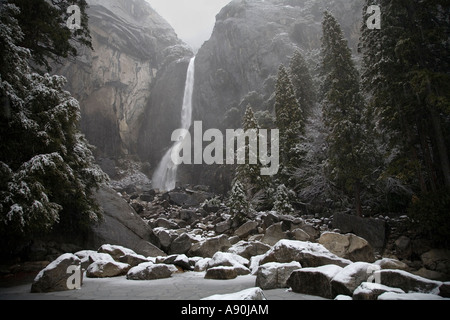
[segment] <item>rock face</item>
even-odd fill
[[[137,154],[140,132],[144,126],[156,124],[171,111],[164,108],[169,99],[178,101],[182,99],[184,80],[187,66],[180,58],[192,56],[191,52],[178,38],[171,26],[153,10],[145,0],[88,0],[89,7],[90,29],[94,51],[86,48],[79,49],[80,56],[73,62],[67,63],[55,71],[69,78],[68,89],[79,101],[82,108],[82,129],[91,143],[97,146],[99,153],[109,156]],[[162,85],[172,89],[169,96],[156,98],[156,89]],[[160,110],[152,120],[145,122],[144,116],[151,114],[150,110]],[[166,73],[172,73],[169,81],[164,79]],[[140,142],[147,145],[150,141]]]
[[[97,249],[105,243],[122,246],[130,248],[139,254],[146,256],[152,256],[165,255],[165,253],[149,242],[151,241],[153,232],[152,230],[121,197],[116,194],[113,190],[103,186],[96,194],[96,198],[100,207],[103,209],[103,221],[94,226],[87,242],[86,247],[92,249]]]
[[[273,106],[271,96],[274,92],[275,80],[280,64],[288,65],[290,59],[296,49],[301,49],[310,61],[315,60],[313,51],[320,48],[322,35],[321,24],[324,9],[328,8],[337,16],[352,47],[356,49],[359,37],[360,21],[355,20],[362,15],[362,3],[357,0],[334,0],[330,1],[316,0],[307,1],[301,0],[248,0],[244,1],[231,1],[216,17],[216,23],[211,38],[199,49],[196,60],[196,80],[194,94],[194,120],[202,120],[206,128],[233,128],[240,125],[240,118],[248,104],[240,102],[247,97],[252,103],[255,111],[272,110]],[[184,170],[186,182],[193,181],[214,186],[219,190],[229,177],[225,171],[220,171],[216,176],[213,168],[200,166],[192,171]],[[238,121],[227,121],[232,118],[224,116],[234,107],[238,108]],[[311,63],[313,69],[318,62],[315,61]]]

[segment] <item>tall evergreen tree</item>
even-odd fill
[[[386,142],[386,160],[385,176],[395,178],[411,189],[415,196],[409,197],[411,217],[430,239],[436,240],[439,245],[448,244],[448,233],[450,229],[448,210],[450,183],[450,107],[450,42],[448,36],[450,32],[450,2],[441,0],[408,1],[379,0],[367,1],[363,14],[364,20],[368,18],[367,7],[374,4],[379,5],[382,10],[382,26],[380,30],[370,30],[363,24],[360,48],[363,54],[363,71],[362,76],[364,88],[371,98],[370,103]]]
[[[290,71],[292,82],[298,102],[306,117],[311,115],[316,101],[316,92],[311,75],[305,60],[300,51],[296,50],[291,60],[290,65]]]
[[[238,225],[242,225],[246,220],[247,216],[252,209],[252,207],[248,199],[246,194],[245,189],[239,178],[236,178],[233,183],[232,189],[228,200],[228,204],[232,218]]]
[[[368,18],[367,5],[378,4],[382,9],[382,30],[371,30],[363,26],[361,44],[364,65],[362,77],[365,90],[372,96],[371,103],[389,145],[388,150],[391,155],[387,173],[396,176],[406,183],[415,186],[416,191],[423,193],[436,190],[444,186],[450,187],[449,132],[445,129],[450,123],[450,58],[448,54],[450,43],[448,39],[450,15],[450,5],[448,1],[429,0],[425,1],[405,1],[379,0],[375,2],[368,1],[364,10],[364,19]]]
[[[352,59],[352,55],[338,22],[329,12],[325,12],[323,23],[322,65],[324,74],[323,90],[324,94],[323,106],[324,112],[324,122],[329,131],[328,140],[328,153],[329,173],[331,180],[337,184],[338,188],[353,196],[357,215],[362,216],[362,203],[361,196],[364,179],[370,175],[370,163],[375,149],[367,136],[367,130],[364,117],[365,111],[365,102],[360,92],[359,75]]]
[[[68,1],[54,0],[1,0],[1,3],[10,3],[15,5],[21,10],[16,17],[24,35],[18,44],[20,46],[29,49],[31,53],[31,58],[36,66],[40,67],[44,67],[47,71],[51,70],[50,65],[52,61],[60,62],[63,59],[77,56],[77,44],[92,48],[90,33],[88,23],[89,18],[86,11],[88,6],[86,0],[72,0]],[[72,13],[67,12],[70,5],[77,5],[80,10],[80,19],[81,24],[79,29],[70,30],[67,25],[67,22]]]
[[[99,210],[92,196],[93,189],[106,178],[96,165],[90,147],[85,139],[78,130],[77,125],[80,118],[80,107],[77,101],[67,92],[63,90],[66,80],[61,76],[40,75],[32,72],[28,64],[30,57],[30,51],[18,45],[24,36],[15,17],[19,11],[15,5],[5,4],[0,7],[0,130],[0,229],[3,236],[2,249],[15,249],[20,239],[25,240],[54,229],[64,232],[70,231],[74,233],[86,230],[92,221],[97,221],[100,216]]]
[[[245,152],[246,158],[245,164],[238,165],[236,171],[236,176],[239,178],[247,192],[247,196],[250,200],[255,193],[263,189],[267,188],[270,183],[270,178],[266,176],[261,176],[261,170],[263,167],[258,158],[259,150],[255,150],[249,147],[249,141],[245,147]],[[254,130],[258,139],[260,127],[250,104],[248,104],[246,109],[243,121],[243,127],[244,131]],[[257,163],[252,165],[249,159],[253,157],[257,159]],[[257,140],[257,149],[259,149],[259,144]],[[250,152],[257,152],[254,154],[250,155]]]
[[[300,158],[297,152],[300,138],[305,132],[305,123],[303,110],[300,107],[299,103],[295,94],[295,90],[290,77],[289,73],[283,65],[280,67],[276,87],[275,107],[276,119],[276,124],[280,132],[280,177],[283,183],[290,186],[293,185],[289,181],[298,164]]]

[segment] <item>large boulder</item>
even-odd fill
[[[425,267],[430,270],[440,272],[450,276],[450,250],[438,249],[434,249],[429,251],[422,254],[421,259]]]
[[[402,289],[389,287],[381,284],[369,282],[363,282],[353,293],[353,300],[377,300],[379,296],[387,292],[391,292],[401,294],[406,293]]]
[[[136,254],[133,250],[126,248],[122,246],[116,245],[104,244],[98,249],[98,253],[104,253],[110,255],[115,261],[119,261],[120,257],[127,255],[131,255]]]
[[[81,259],[81,265],[83,269],[85,269],[92,263],[100,260],[113,261],[114,261],[113,257],[110,255],[106,253],[100,253],[96,251],[90,250],[81,250],[83,251],[76,252],[75,255],[79,258]]]
[[[205,279],[226,280],[234,279],[238,277],[238,273],[234,267],[230,267],[218,266],[220,267],[216,267],[208,269],[205,275]]]
[[[226,235],[222,235],[216,237],[210,238],[194,244],[192,246],[187,255],[193,257],[195,256],[204,257],[212,257],[216,252],[221,251],[226,251],[232,246]]]
[[[399,288],[407,292],[417,292],[439,294],[439,288],[442,284],[442,282],[427,279],[407,272],[403,270],[391,270],[388,269],[384,270],[379,270],[379,277],[381,284],[391,287]]]
[[[334,296],[345,295],[352,296],[356,288],[363,282],[368,282],[372,278],[375,271],[380,269],[378,267],[368,263],[362,262],[356,262],[346,267],[333,277],[331,282],[332,290]]]
[[[384,248],[386,242],[387,226],[385,221],[376,219],[368,218],[364,218],[348,214],[335,213],[333,217],[333,228],[338,229],[345,234],[352,233],[368,241],[374,249],[379,250]]]
[[[293,292],[323,297],[323,298],[332,299],[336,296],[332,292],[331,281],[343,268],[336,265],[328,265],[315,268],[305,268],[291,272],[292,273],[287,281],[287,285],[292,288]]]
[[[367,262],[371,262],[371,263],[375,261],[375,257],[373,249],[369,243],[364,239],[353,234],[347,234],[345,235],[337,233],[331,232],[324,232],[321,236],[318,242],[333,253],[340,257],[356,262],[360,261]]]
[[[151,280],[162,279],[171,277],[172,273],[171,269],[168,265],[162,264],[155,264],[151,262],[146,262],[139,265],[130,269],[125,277],[129,280]]]
[[[283,239],[289,239],[288,231],[289,229],[284,222],[280,222],[272,225],[266,229],[264,236],[261,241],[267,244],[272,246],[276,244],[279,241]]]
[[[99,260],[89,265],[86,271],[86,276],[90,278],[107,278],[123,276],[128,272],[131,267],[129,264],[113,261],[112,263],[111,261]]]
[[[235,235],[241,238],[241,239],[245,239],[247,237],[252,234],[257,233],[259,224],[257,222],[253,221],[248,221],[241,226],[235,231]]]
[[[231,247],[228,250],[228,252],[234,253],[239,255],[247,259],[251,259],[251,257],[257,256],[265,253],[272,248],[268,245],[258,241],[239,241],[239,242],[235,244]]]
[[[191,249],[192,245],[192,241],[189,235],[185,233],[182,234],[174,239],[170,245],[169,252],[171,254],[185,254]]]
[[[35,278],[32,285],[31,290],[32,293],[44,293],[71,290],[67,283],[72,274],[68,273],[69,267],[76,267],[81,268],[81,260],[76,255],[72,254],[64,254],[59,257],[45,268],[39,272],[39,273]],[[80,272],[80,277],[82,277],[82,272]],[[80,279],[80,283],[82,283],[82,279]]]
[[[259,288],[251,288],[239,292],[228,294],[219,295],[215,295],[201,299],[204,300],[215,300],[236,301],[251,301],[266,300],[263,291]]]
[[[287,287],[287,281],[291,275],[293,271],[301,269],[301,265],[297,262],[285,263],[274,263],[269,263],[259,266],[258,270],[256,274],[256,286],[264,290],[267,290]]]
[[[221,252],[217,252],[208,263],[208,269],[220,266],[229,266],[234,268],[239,275],[245,275],[250,273],[248,267],[250,263],[249,260],[236,254],[230,253]]]
[[[275,262],[286,263],[294,261],[300,262],[303,267],[316,267],[331,264],[335,264],[339,266],[344,267],[352,263],[350,260],[341,258],[332,253],[320,244],[290,240],[280,240],[275,246],[265,254],[260,263],[263,264],[270,262]]]
[[[95,199],[103,211],[103,220],[93,226],[92,230],[87,239],[85,249],[96,249],[105,244],[119,245],[131,249],[137,253],[146,256],[156,256],[165,255],[165,253],[151,243],[155,237],[152,230],[147,224],[122,197],[119,196],[115,191],[108,187],[102,186],[95,194]]]

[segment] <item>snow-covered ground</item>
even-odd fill
[[[88,278],[84,278],[82,289],[78,290],[41,294],[34,294],[30,293],[31,284],[8,288],[0,288],[0,300],[116,300],[198,300],[218,294],[231,294],[255,287],[255,283],[256,277],[251,275],[244,276],[240,276],[232,280],[204,280],[205,272],[187,272],[180,274],[174,274],[171,278],[165,279],[146,281],[130,281],[123,277],[100,279]],[[264,291],[264,295],[267,300],[322,300],[322,298],[299,294],[287,291],[287,289],[272,290]]]

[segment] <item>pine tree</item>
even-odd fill
[[[365,102],[360,92],[359,75],[352,59],[351,52],[341,30],[340,26],[336,20],[329,12],[325,12],[323,23],[322,63],[324,75],[323,91],[324,95],[323,105],[324,113],[324,122],[329,131],[327,140],[328,148],[329,176],[341,190],[354,195],[356,214],[362,217],[362,204],[361,195],[364,179],[370,175],[371,162],[375,149],[367,136],[368,131],[364,120],[365,108]]]
[[[449,126],[450,112],[450,66],[448,34],[449,30],[449,3],[444,1],[412,1],[408,2],[387,0],[380,0],[375,3],[368,1],[364,10],[364,20],[368,15],[366,11],[369,4],[378,4],[383,8],[382,30],[371,30],[363,25],[361,44],[364,59],[362,76],[364,88],[372,98],[370,102],[388,145],[387,151],[390,155],[386,174],[397,177],[406,184],[416,186],[415,191],[423,193],[450,186],[449,134],[444,128]]]
[[[97,221],[101,216],[95,201],[91,198],[93,190],[106,178],[95,164],[90,146],[78,130],[77,125],[80,119],[80,107],[77,101],[67,92],[63,90],[66,80],[61,76],[40,75],[32,72],[28,64],[30,57],[30,51],[17,45],[24,36],[16,19],[19,10],[13,5],[5,4],[0,7],[0,99],[1,103],[0,124],[0,227],[6,248],[19,239],[29,239],[36,235],[57,229],[61,232],[71,231],[75,233],[86,230],[93,221]]]
[[[247,219],[247,215],[251,212],[252,208],[251,204],[248,200],[247,195],[245,189],[243,185],[237,177],[233,183],[232,189],[228,201],[228,206],[230,209],[230,213],[235,221],[240,225],[244,223]]]
[[[77,44],[88,47],[92,49],[90,33],[88,23],[88,16],[86,11],[88,6],[86,0],[57,1],[37,0],[0,0],[4,3],[10,3],[15,5],[20,9],[20,13],[16,17],[24,35],[18,44],[20,46],[29,49],[31,53],[31,58],[36,66],[43,67],[49,71],[51,70],[50,63],[52,61],[60,62],[61,58],[77,57]],[[66,11],[70,5],[77,5],[80,10],[80,14],[81,22],[80,29],[70,30],[67,26],[67,21],[71,15]]]
[[[448,237],[441,237],[449,232],[448,211],[444,204],[448,203],[450,186],[450,133],[446,128],[450,128],[450,63],[448,34],[450,33],[450,2],[437,0],[409,1],[377,0],[379,1],[366,1],[362,19],[368,19],[367,6],[375,4],[382,8],[382,26],[380,30],[370,30],[363,24],[360,48],[363,54],[363,65],[362,82],[365,90],[371,98],[370,103],[376,117],[385,142],[386,162],[383,176],[387,179],[394,179],[411,190],[408,201],[403,206],[403,211],[410,205],[409,212],[419,228],[426,232],[426,236],[440,243],[446,243]]]
[[[238,165],[236,171],[236,175],[243,184],[247,194],[247,196],[250,200],[254,194],[263,189],[267,188],[270,183],[270,178],[266,176],[261,176],[261,170],[263,167],[259,161],[258,156],[259,151],[250,148],[248,143],[246,143],[245,149],[246,158],[245,164]],[[250,104],[248,104],[246,109],[243,121],[243,130],[245,131],[254,130],[258,138],[260,127]],[[253,155],[257,160],[257,164],[251,164],[250,159]],[[250,155],[250,152],[256,152],[256,154]],[[259,144],[257,144],[257,149],[259,149]]]
[[[284,66],[280,66],[279,71],[276,88],[275,110],[276,116],[276,124],[280,132],[280,177],[284,183],[291,185],[289,180],[294,170],[299,164],[298,145],[300,138],[305,132],[304,115],[296,97],[294,88],[289,74]]]
[[[316,102],[316,94],[312,78],[309,70],[305,60],[302,55],[300,51],[296,50],[291,60],[290,67],[290,72],[292,81],[297,99],[301,108],[306,116],[310,116],[312,114],[314,106]]]
[[[289,192],[285,185],[282,184],[277,187],[277,190],[275,196],[274,206],[273,210],[280,214],[287,215],[291,215],[295,212],[290,202]]]

